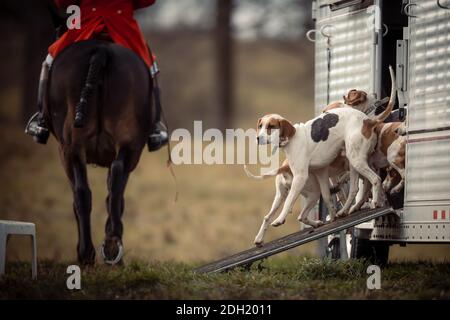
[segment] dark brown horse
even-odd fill
[[[75,216],[78,224],[79,239],[77,249],[79,263],[90,264],[95,263],[95,250],[92,242],[90,221],[91,209],[91,192],[89,188],[86,165],[93,164],[109,168],[107,181],[108,195],[106,202],[108,216],[105,228],[105,238],[102,250],[104,261],[112,264],[120,262],[123,254],[122,240],[123,228],[121,219],[124,209],[124,193],[128,178],[137,165],[149,134],[155,122],[155,112],[151,102],[152,83],[148,68],[140,58],[131,51],[110,42],[95,40],[77,42],[70,46],[55,59],[51,71],[46,111],[46,117],[52,132],[59,143],[60,156],[73,191]],[[75,128],[74,123],[76,105],[85,107],[85,125],[81,128]]]

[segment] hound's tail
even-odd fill
[[[76,128],[80,128],[84,127],[86,120],[88,109],[90,99],[94,92],[97,87],[99,78],[101,73],[105,66],[107,61],[107,48],[101,47],[97,47],[93,53],[90,58],[88,71],[85,83],[82,89],[80,99],[75,108],[75,120],[74,125]]]
[[[391,113],[395,104],[396,100],[396,91],[397,93],[396,86],[396,80],[394,72],[392,66],[389,66],[389,68],[391,79],[391,93],[389,102],[385,110],[381,114],[377,116],[377,120],[381,122],[383,122]]]
[[[248,169],[246,165],[244,165],[244,170],[248,177],[251,178],[258,180],[263,180],[268,178],[273,177],[279,174],[286,172],[291,172],[289,165],[286,163],[282,163],[284,164],[280,167],[271,171],[266,174],[262,175],[255,175],[251,173]]]

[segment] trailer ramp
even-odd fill
[[[333,222],[329,222],[317,228],[306,228],[301,231],[283,237],[265,244],[261,247],[257,247],[241,252],[220,260],[210,263],[194,270],[195,272],[202,273],[222,272],[236,267],[245,265],[293,248],[318,239],[341,231],[376,218],[395,212],[391,207],[374,209],[361,210],[343,218],[338,219]]]

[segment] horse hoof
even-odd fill
[[[111,265],[115,265],[121,262],[124,254],[123,247],[121,240],[117,238],[111,238],[113,239],[108,239],[104,241],[101,247],[101,252],[103,259],[105,263]]]

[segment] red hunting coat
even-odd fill
[[[65,8],[71,5],[76,5],[80,6],[81,12],[81,29],[71,29],[66,32],[54,43],[49,48],[49,53],[54,59],[64,48],[73,43],[79,41],[92,39],[96,34],[104,32],[108,34],[114,42],[130,49],[140,56],[149,67],[152,65],[152,60],[144,38],[137,22],[133,16],[134,10],[146,7],[152,5],[157,0],[55,0],[56,5],[60,8]]]

